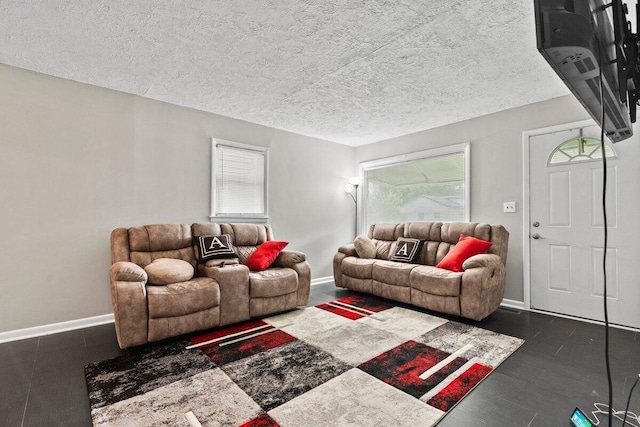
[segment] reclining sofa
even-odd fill
[[[480,321],[498,308],[503,298],[509,233],[503,226],[473,223],[410,222],[403,224],[373,224],[366,235],[376,248],[369,258],[360,257],[354,244],[341,246],[333,259],[334,278],[336,286],[371,294],[436,311]],[[436,267],[460,240],[461,234],[492,242],[488,252],[472,256],[463,262],[460,272]],[[399,238],[412,238],[421,240],[421,249],[413,262],[400,262],[390,260],[396,252]]]
[[[243,263],[262,243],[275,241],[271,226],[259,224],[235,224],[197,223],[190,226],[186,224],[159,224],[128,228],[117,228],[111,232],[111,252],[110,285],[118,344],[123,349],[201,330],[221,326],[292,309],[308,303],[310,284],[310,268],[303,253],[283,250],[268,268],[260,271],[252,271]],[[230,235],[237,255],[203,261],[199,259],[198,237],[219,236]],[[175,265],[174,260],[181,260],[178,271],[163,271],[163,282],[159,284],[150,282],[149,266],[154,262]]]

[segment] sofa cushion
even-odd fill
[[[441,241],[453,244],[456,244],[459,239],[460,234],[464,234],[468,236],[472,236],[479,239],[488,241],[491,240],[491,224],[467,223],[463,222],[461,223],[444,223],[441,228]]]
[[[153,252],[176,250],[191,246],[192,241],[191,228],[186,224],[155,224],[138,227],[128,228],[130,251]]]
[[[421,221],[419,222],[406,222],[404,229],[404,236],[402,237],[407,237],[421,239],[429,241],[441,241],[441,229],[443,224],[440,222],[433,222]]]
[[[376,281],[387,284],[392,285],[406,287],[410,287],[410,274],[413,269],[418,266],[417,264],[401,263],[393,261],[382,260],[378,260],[373,264],[372,273],[372,278]]]
[[[296,291],[298,286],[298,277],[294,269],[287,268],[271,268],[267,270],[249,273],[250,293],[250,298],[266,298],[275,297],[288,294]]]
[[[395,261],[409,263],[416,263],[420,255],[422,248],[424,244],[424,240],[417,239],[413,238],[398,238],[396,244],[394,252],[389,261]]]
[[[369,259],[354,257],[345,257],[342,262],[342,270],[343,274],[353,278],[366,279],[372,279],[372,271],[373,265],[376,261],[373,259]]]
[[[373,259],[376,255],[376,247],[372,241],[367,235],[361,235],[356,237],[354,241],[354,245],[356,252],[360,258]]]
[[[397,239],[403,236],[404,230],[404,224],[372,224],[369,229],[368,236],[372,241],[376,248],[376,258],[387,260],[392,256],[394,247]]]
[[[466,259],[474,255],[477,255],[486,252],[491,247],[492,243],[462,234],[460,234],[459,241],[437,265],[436,267],[442,268],[453,271],[459,272],[463,271],[462,265]]]
[[[372,241],[376,248],[376,258],[381,259],[388,260],[392,256],[393,252],[393,248],[395,247],[396,241],[391,241],[372,239]]]
[[[198,312],[216,306],[220,305],[220,292],[218,283],[213,279],[205,277],[197,277],[190,280],[171,284],[164,286],[158,286],[148,285],[146,288],[147,292],[148,308],[150,318],[159,318],[180,316]]]
[[[251,271],[261,271],[266,269],[270,266],[280,253],[289,243],[285,241],[268,241],[263,243],[246,259],[245,264]]]
[[[429,294],[443,296],[459,296],[460,292],[461,280],[463,273],[459,272],[455,272],[431,266],[418,266],[411,271],[410,276],[410,283],[412,288],[416,289]]]
[[[270,226],[266,224],[238,223],[231,223],[227,224],[220,224],[220,227],[223,234],[230,234],[234,236],[234,242],[236,246],[258,246],[263,243],[270,240],[274,240],[272,230]]]
[[[147,265],[144,269],[148,276],[148,283],[155,285],[166,285],[179,282],[184,282],[190,280],[194,274],[194,267],[188,262],[183,260],[167,258],[159,258]]]
[[[397,238],[402,236],[404,232],[404,224],[371,224],[369,231],[369,237],[373,239],[380,240],[395,241]]]
[[[233,244],[233,236],[226,234],[221,235],[206,235],[198,236],[196,240],[198,262],[205,262],[213,259],[228,258],[237,258],[238,256]]]

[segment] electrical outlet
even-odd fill
[[[503,212],[508,213],[515,213],[516,211],[516,202],[504,202],[503,205]]]

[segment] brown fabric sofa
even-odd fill
[[[495,311],[502,301],[505,283],[505,267],[507,255],[509,233],[503,226],[473,223],[409,222],[405,224],[373,224],[367,234],[376,247],[375,259],[359,258],[353,243],[340,247],[333,260],[334,279],[336,286],[367,293],[444,313],[451,314],[479,321]],[[463,264],[463,272],[455,272],[435,267],[458,241],[460,233],[493,243],[488,253],[470,257]],[[416,263],[406,263],[389,260],[395,251],[396,241],[401,237],[421,239],[426,241]]]
[[[271,226],[259,224],[159,224],[128,228],[117,228],[111,232],[111,256],[110,281],[117,339],[121,348],[126,348],[218,326],[222,326],[273,313],[289,310],[308,303],[310,284],[310,268],[303,253],[283,250],[268,269],[254,272],[242,263],[262,243],[274,239]],[[194,267],[195,275],[186,281],[164,285],[153,285],[148,282],[147,266],[160,257],[187,261]],[[231,234],[239,258],[209,260],[205,263],[198,263],[194,236]]]

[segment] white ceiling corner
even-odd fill
[[[178,0],[131,1],[42,0],[38,1],[0,0],[0,63],[185,106],[353,146],[370,143],[564,95],[570,93],[536,50],[532,0],[448,0],[419,2],[408,0],[266,0],[245,2]]]

